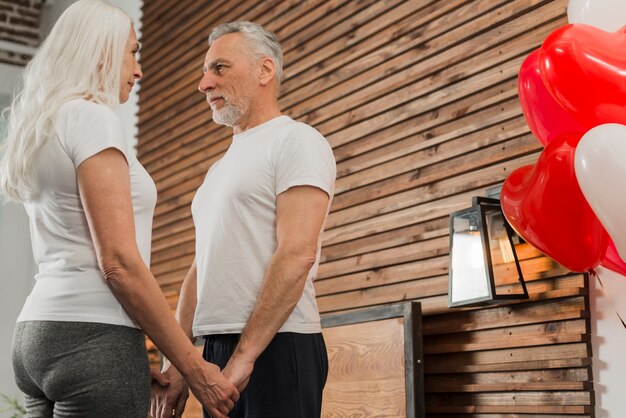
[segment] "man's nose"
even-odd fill
[[[198,87],[198,91],[204,93],[215,88],[215,81],[210,72],[206,72],[203,76],[200,81]]]

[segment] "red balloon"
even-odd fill
[[[601,263],[602,266],[614,271],[626,277],[626,264],[621,258],[618,253],[615,245],[613,241],[609,237],[609,242],[606,253]]]
[[[540,156],[535,166],[524,166],[510,174],[504,183],[501,195],[502,208],[507,219],[520,236],[539,250],[572,271],[583,272],[588,271],[599,265],[606,252],[609,237],[606,231],[588,204],[578,184],[574,169],[574,155],[576,146],[580,139],[578,135],[564,135],[550,142]]]
[[[583,135],[586,131],[554,98],[545,85],[541,77],[539,62],[539,49],[529,55],[523,63],[520,69],[518,79],[518,90],[520,101],[525,118],[532,132],[544,146],[556,138],[564,134],[578,134]]]
[[[587,130],[600,124],[613,123],[626,124],[626,52],[626,26],[616,32],[607,32],[589,25],[579,24],[570,24],[557,29],[548,36],[540,49],[540,65],[541,75],[547,88],[561,105]]]

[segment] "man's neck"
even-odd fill
[[[248,117],[242,119],[238,125],[233,127],[233,134],[239,134],[253,128],[277,117],[282,115],[277,102],[275,101],[269,105],[263,106],[256,106],[248,112]]]

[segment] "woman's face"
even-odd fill
[[[142,75],[141,69],[137,61],[136,55],[140,48],[135,31],[133,26],[131,25],[130,33],[124,52],[121,72],[119,100],[122,103],[126,102],[133,87],[136,80],[140,79]]]

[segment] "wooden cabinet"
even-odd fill
[[[324,392],[322,416],[326,418],[356,417],[402,417],[415,418],[424,417],[423,366],[420,303],[411,302],[360,310],[346,313],[325,316],[322,321],[329,360],[329,375]]]

